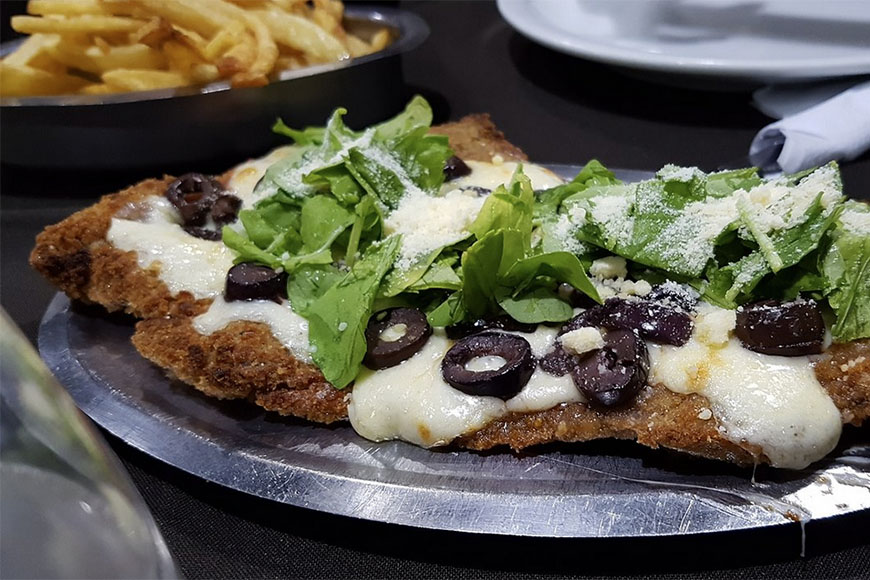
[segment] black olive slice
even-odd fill
[[[215,179],[199,173],[188,173],[171,182],[164,195],[178,209],[185,226],[200,226],[204,224],[215,198],[223,191],[223,186]]]
[[[564,350],[560,341],[557,340],[553,349],[541,358],[539,364],[544,371],[555,376],[563,376],[571,371],[576,364],[576,356]],[[597,305],[593,307],[583,311],[562,326],[557,336],[561,336],[571,331],[586,327],[600,327],[606,311],[603,305]]]
[[[212,205],[209,213],[212,219],[216,224],[221,225],[232,223],[237,219],[239,209],[241,208],[242,200],[234,195],[226,194],[217,196]]]
[[[419,310],[412,308],[394,308],[377,313],[371,317],[365,332],[367,351],[363,361],[366,366],[375,370],[395,366],[417,353],[425,344],[432,333],[432,329],[428,322],[425,314]],[[400,325],[404,326],[403,333],[394,340],[387,340],[383,337],[384,332]]]
[[[487,330],[502,330],[515,332],[532,333],[538,328],[536,324],[523,323],[519,322],[507,315],[503,315],[494,318],[482,319],[477,319],[473,321],[460,323],[446,327],[446,331],[448,338],[455,340],[461,338]]]
[[[228,271],[224,295],[226,301],[243,300],[268,299],[277,301],[282,297],[286,297],[287,274],[260,264],[243,262],[235,265]]]
[[[559,297],[568,302],[573,307],[586,308],[586,309],[595,307],[597,304],[592,298],[583,292],[579,291],[569,284],[565,283],[561,283],[558,287],[558,291]]]
[[[658,343],[679,346],[686,344],[691,336],[693,324],[690,316],[683,310],[666,306],[662,303],[648,300],[627,300],[616,298],[611,298],[605,301],[603,314],[600,325],[606,328],[636,331],[642,338]]]
[[[783,303],[773,301],[764,301],[746,305],[738,309],[735,333],[745,348],[764,354],[786,356],[798,356],[822,353],[825,328],[820,308],[814,300],[800,300]]]
[[[519,336],[498,332],[484,332],[466,337],[456,342],[446,354],[442,362],[442,374],[445,381],[455,388],[469,395],[482,396],[492,396],[507,400],[520,392],[532,376],[535,366],[535,361],[528,341]],[[477,371],[467,369],[466,365],[475,358],[490,356],[503,358],[505,363],[497,369]]]
[[[610,330],[603,335],[605,346],[590,353],[579,361],[571,371],[572,380],[591,405],[608,408],[624,405],[633,400],[639,391],[646,383],[649,370],[649,358],[646,345],[634,332],[627,330]]]
[[[220,241],[222,238],[222,234],[220,230],[213,230],[202,227],[192,226],[183,226],[182,229],[191,236],[211,241]]]
[[[444,166],[444,181],[450,181],[463,176],[467,175],[471,173],[471,168],[460,158],[454,155],[447,159]]]
[[[665,306],[681,309],[688,313],[693,312],[699,298],[690,290],[672,282],[667,282],[652,287],[651,291],[644,297],[646,300],[660,303]]]

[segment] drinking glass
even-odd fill
[[[177,578],[178,574],[168,550],[146,506],[121,465],[93,425],[82,414],[5,312],[0,308],[0,576],[6,578]]]

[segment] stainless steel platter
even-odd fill
[[[802,537],[794,530],[812,520],[811,533],[823,535],[826,525],[846,516],[870,522],[870,429],[846,429],[840,446],[826,459],[798,473],[760,468],[755,472],[622,442],[545,446],[518,455],[508,452],[475,453],[452,449],[425,450],[402,442],[375,443],[359,438],[349,426],[321,426],[277,416],[242,401],[221,402],[207,397],[186,386],[170,382],[161,371],[139,356],[129,341],[134,321],[80,309],[59,293],[50,305],[40,329],[39,345],[42,356],[85,413],[106,430],[144,452],[203,479],[276,502],[370,520],[441,530],[533,537],[590,538],[662,537],[752,530],[781,531],[789,538]],[[573,175],[577,167],[553,166],[558,171]],[[644,176],[638,172],[622,172],[620,176],[629,179]]]

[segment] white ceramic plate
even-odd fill
[[[525,36],[558,51],[589,59],[636,69],[689,75],[718,76],[765,82],[799,81],[870,73],[870,3],[865,0],[767,0],[498,0],[499,10],[508,23]]]

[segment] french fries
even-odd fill
[[[130,91],[144,91],[227,80],[235,87],[264,85],[284,70],[353,58],[384,49],[392,40],[390,29],[382,28],[366,39],[350,33],[343,26],[344,4],[336,0],[29,0],[26,15],[12,17],[11,24],[16,31],[30,35],[16,50],[0,61],[0,96],[26,96],[64,94],[105,94]]]

